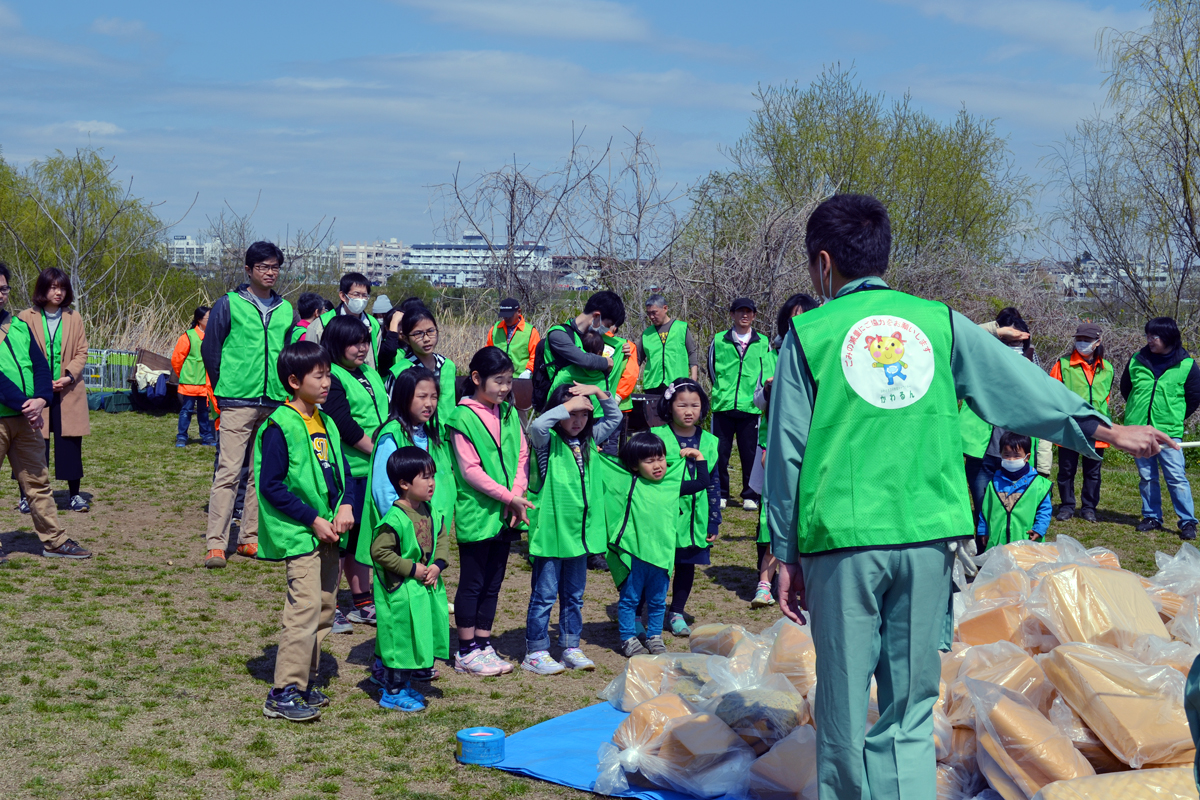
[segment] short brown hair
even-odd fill
[[[60,306],[67,307],[72,306],[74,299],[74,294],[69,276],[62,270],[54,267],[50,267],[43,270],[38,276],[31,302],[36,306],[44,308],[48,301],[48,293],[50,289],[57,285],[65,289],[65,298]]]

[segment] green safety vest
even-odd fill
[[[992,426],[977,415],[970,407],[966,401],[959,401],[959,411],[958,420],[963,454],[975,458],[983,458],[990,443],[992,435]]]
[[[33,335],[27,324],[22,320],[14,316],[9,316],[7,333],[0,328],[0,332],[4,337],[4,347],[0,348],[0,370],[8,379],[21,388],[22,393],[28,398],[34,396],[35,389],[31,358],[29,354]],[[0,418],[22,415],[20,409],[12,409],[0,404]]]
[[[1082,367],[1070,365],[1070,357],[1063,357],[1059,363],[1063,384],[1087,402],[1094,409],[1107,416],[1109,415],[1109,402],[1113,381],[1113,371],[1110,363],[1099,360],[1090,382]]]
[[[457,376],[455,363],[450,358],[444,358],[441,367],[437,372],[439,394],[435,421],[438,425],[440,434],[445,438],[445,428],[458,403],[456,382]],[[416,365],[405,353],[399,353],[395,362],[390,371],[391,380],[387,388],[390,396],[391,385],[400,373]]]
[[[642,347],[645,358],[642,375],[643,389],[652,389],[669,384],[676,379],[689,376],[689,355],[686,348],[687,323],[681,320],[674,320],[670,323],[665,341],[653,324],[646,328],[642,335]]]
[[[761,413],[752,400],[757,384],[774,375],[774,366],[767,338],[752,330],[750,340],[743,355],[739,353],[730,329],[717,335],[713,344],[713,364],[715,372],[711,407],[714,412],[739,411],[757,415]]]
[[[678,505],[685,464],[680,460],[669,466],[663,479],[657,483],[649,482],[625,469],[620,461],[601,452],[599,456],[604,492],[607,538],[606,558],[615,584],[619,588],[630,572],[633,557],[671,572],[674,565],[676,537],[676,521],[672,515],[663,511]]]
[[[431,441],[429,453],[436,466],[434,494],[430,505],[434,513],[443,519],[448,534],[453,524],[456,495],[456,484],[453,463],[455,459],[449,441],[444,437],[438,445]],[[374,531],[387,510],[379,508],[374,501],[371,491],[374,481],[374,473],[377,468],[386,472],[386,464],[372,454],[366,480],[366,497],[364,501],[360,530]],[[395,418],[387,420],[373,435],[374,452],[378,453],[381,444],[389,438],[393,439],[398,447],[415,446],[407,427]],[[365,536],[359,536],[355,559],[368,566],[372,565],[369,549],[371,540]]]
[[[1129,371],[1133,389],[1126,403],[1125,425],[1152,425],[1173,438],[1183,438],[1186,406],[1184,391],[1186,381],[1194,363],[1194,359],[1186,358],[1176,365],[1166,370],[1156,379],[1151,369],[1138,353],[1130,362]]]
[[[299,325],[295,325],[291,330],[289,334],[289,344],[293,344],[302,340],[302,337],[307,333],[307,327],[302,327]]]
[[[765,368],[765,375],[763,379],[764,387],[766,378],[774,375],[778,361],[778,352],[772,349],[768,351],[767,362],[770,362],[764,364]],[[763,412],[759,421],[758,432],[758,446],[765,449],[767,441],[767,433],[768,429],[767,420],[767,412]]]
[[[367,315],[371,349],[369,357],[369,362],[372,366],[376,366],[376,360],[381,345],[382,335],[382,329],[378,320],[371,315]],[[326,312],[319,317],[322,327],[322,335],[324,329],[338,314],[338,308]],[[307,329],[301,329],[297,326],[300,334],[305,333]],[[298,335],[293,332],[294,341],[298,341]]]
[[[214,389],[214,396],[239,399],[266,398],[280,402],[286,402],[290,396],[279,379],[277,366],[278,358],[286,343],[286,336],[293,323],[293,309],[288,301],[282,300],[263,316],[254,302],[246,299],[234,291],[227,294],[230,309],[231,323],[230,332],[222,344],[218,382]]]
[[[971,521],[969,493],[963,491],[962,445],[951,360],[953,336],[948,307],[889,289],[862,289],[842,296],[792,319],[792,324],[814,385],[813,415],[797,493],[799,553],[809,555],[848,548],[908,545],[961,538]],[[904,350],[898,351],[893,332],[905,339]]]
[[[529,552],[530,556],[556,558],[572,558],[588,554],[602,554],[606,552],[606,535],[604,525],[604,490],[597,462],[600,456],[592,440],[580,440],[588,456],[582,472],[569,445],[556,430],[551,430],[547,474],[543,479],[538,469],[532,470],[537,487],[529,496],[535,507],[530,511]]]
[[[604,333],[602,337],[604,344],[613,348],[611,356],[613,363],[612,369],[606,374],[598,370],[592,370],[569,364],[552,368],[552,356],[547,342],[543,357],[551,383],[547,396],[560,386],[566,384],[578,383],[600,387],[615,397],[617,388],[628,359],[624,349],[627,340]],[[546,332],[559,328],[573,333],[576,346],[582,350],[582,338],[572,325],[558,325]],[[592,401],[595,414],[602,413],[599,401],[593,396]],[[627,407],[633,408],[631,399]]]
[[[449,619],[445,586],[440,575],[434,587],[427,587],[420,581],[406,576],[396,585],[389,586],[384,569],[372,561],[374,569],[373,594],[377,619],[376,654],[381,658],[385,667],[396,669],[421,669],[433,666],[435,658],[447,659],[449,655]],[[402,557],[425,564],[424,555],[416,538],[413,524],[407,513],[398,505],[392,505],[370,537],[361,534],[360,541],[374,539],[385,525],[396,533],[398,554]],[[433,543],[430,553],[436,552],[437,540],[447,534],[444,518],[431,508]]]
[[[206,384],[206,373],[201,352],[202,340],[194,328],[189,330],[185,333],[189,341],[189,350],[180,370],[179,381],[180,385],[197,386],[202,386]]]
[[[61,378],[61,360],[62,334],[64,319],[60,317],[59,324],[56,329],[53,338],[50,333],[48,320],[45,310],[41,309],[41,314],[43,326],[44,339],[46,344],[46,355],[52,381]]]
[[[709,515],[708,492],[703,491],[678,499],[679,513],[676,530],[676,548],[696,547],[707,548],[711,545],[707,541]],[[690,480],[695,478],[697,466],[694,462],[687,462],[679,457],[680,443],[669,424],[650,429],[664,442],[667,452],[667,461],[669,467],[680,461],[685,461],[685,477]],[[718,439],[712,434],[700,428],[700,450],[705,457],[708,470],[714,468],[718,457]]]
[[[493,345],[504,351],[512,361],[514,373],[518,375],[526,369],[529,362],[530,352],[530,344],[533,329],[527,320],[522,320],[509,339],[503,321],[498,321],[493,327],[491,332]]]
[[[1033,480],[1009,512],[1001,501],[992,481],[989,482],[981,504],[981,514],[987,525],[988,534],[987,549],[1027,539],[1027,533],[1032,530],[1040,504],[1050,493],[1052,486],[1051,481],[1037,473]]]
[[[500,409],[501,430],[500,443],[496,441],[473,409],[467,406],[457,406],[446,423],[447,428],[466,437],[476,449],[485,473],[499,484],[511,491],[514,486],[519,460],[522,435],[519,418],[509,403],[502,403]],[[458,459],[453,460],[457,492],[454,517],[458,542],[476,542],[494,538],[508,522],[504,504],[470,486],[462,474]]]
[[[283,434],[287,446],[289,466],[285,484],[289,491],[317,512],[320,517],[332,522],[344,498],[343,474],[344,462],[340,435],[332,419],[318,410],[328,436],[330,454],[338,497],[336,502],[331,504],[327,484],[306,425],[298,411],[285,403],[275,410],[257,432],[254,451],[254,471],[259,513],[259,558],[266,560],[282,560],[290,557],[313,553],[320,543],[311,527],[304,526],[269,503],[261,496],[261,454],[263,434],[271,424],[277,426]],[[342,535],[342,546],[346,544],[346,534]]]
[[[335,363],[331,369],[333,375],[337,377],[343,386],[353,419],[364,431],[368,436],[381,427],[388,415],[388,397],[382,380],[375,369],[365,364],[358,369],[371,387],[370,393],[352,372]],[[348,468],[352,477],[358,478],[365,477],[369,471],[371,459],[370,455],[362,452],[351,445],[345,453]]]

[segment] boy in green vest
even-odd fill
[[[1183,438],[1185,421],[1200,405],[1200,369],[1181,344],[1181,337],[1175,320],[1168,317],[1150,319],[1145,326],[1147,346],[1136,353],[1129,362],[1121,380],[1121,390],[1126,399],[1125,419],[1128,423],[1151,425],[1163,431],[1177,443]],[[1162,529],[1163,513],[1158,471],[1161,467],[1179,522],[1181,540],[1196,539],[1197,521],[1182,450],[1164,448],[1159,454],[1137,460],[1143,519],[1136,525],[1136,531],[1145,532]]]
[[[485,345],[498,347],[512,359],[515,378],[530,378],[534,366],[535,352],[541,336],[536,328],[524,318],[518,301],[513,298],[507,298],[499,305],[499,319],[489,331]]]
[[[319,345],[306,341],[287,346],[278,358],[277,377],[293,397],[275,410],[258,433],[255,460],[259,515],[261,519],[261,560],[285,561],[288,588],[275,667],[274,686],[264,703],[263,716],[298,722],[316,720],[330,699],[314,686],[323,640],[332,628],[339,575],[339,544],[354,522],[353,507],[344,501],[347,474],[341,439],[335,425],[318,407],[327,397],[331,383],[329,357]]]
[[[637,344],[639,361],[642,366],[642,377],[643,391],[648,394],[661,395],[674,380],[687,377],[698,381],[700,361],[698,347],[689,325],[685,322],[671,317],[665,297],[660,294],[651,294],[646,301],[646,315],[651,324],[644,331]]]
[[[242,467],[264,420],[289,396],[276,374],[277,361],[296,319],[292,305],[273,290],[280,274],[284,254],[274,243],[257,241],[246,250],[245,263],[247,282],[214,302],[200,351],[220,411],[219,452],[208,509],[206,568],[224,568],[229,551],[231,526]],[[257,555],[258,515],[256,503],[246,504],[239,530],[237,554],[252,558]],[[253,496],[254,472],[249,475],[246,493]]]
[[[1050,495],[1052,483],[1030,466],[1029,459],[1032,449],[1031,437],[1007,431],[1000,436],[1001,461],[986,490],[982,501],[976,533],[985,542],[981,550],[1027,539],[1042,541],[1047,533],[1052,509]]]
[[[757,313],[753,299],[743,297],[734,300],[730,306],[732,328],[715,335],[708,352],[708,368],[712,386],[712,432],[718,439],[719,451],[717,468],[722,490],[721,507],[725,507],[730,497],[729,461],[736,438],[742,473],[742,508],[747,511],[757,511],[760,494],[750,487],[750,478],[758,447],[758,423],[762,412],[754,403],[755,389],[773,377],[775,360],[768,339],[751,328]]]
[[[1113,365],[1104,359],[1104,349],[1101,326],[1084,321],[1077,326],[1073,348],[1069,355],[1061,358],[1052,366],[1050,374],[1103,414],[1108,415],[1114,375]],[[1059,449],[1057,481],[1061,504],[1056,518],[1061,521],[1069,520],[1075,513],[1075,497],[1074,484],[1081,458],[1077,452]],[[1101,487],[1101,460],[1082,458],[1083,466],[1080,517],[1087,522],[1096,522],[1096,513]],[[1097,453],[1103,455],[1104,443],[1097,443]]]
[[[940,681],[939,645],[948,613],[954,549],[971,527],[970,501],[964,486],[958,399],[991,423],[1091,454],[1097,438],[1146,458],[1172,445],[1168,436],[1151,428],[1115,426],[1063,386],[970,321],[943,305],[891,290],[881,277],[888,267],[891,238],[887,212],[874,197],[840,194],[822,203],[808,219],[806,237],[810,277],[826,303],[795,318],[778,356],[768,425],[766,489],[773,552],[779,561],[783,611],[796,622],[807,609],[817,654],[816,717],[818,781],[822,800],[855,798],[927,800],[937,794],[932,712]],[[864,738],[871,676],[877,678],[879,719]]]

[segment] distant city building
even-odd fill
[[[381,285],[397,270],[401,268],[404,255],[404,246],[398,239],[392,238],[385,242],[379,241],[372,243],[351,243],[342,242],[340,246],[339,261],[342,273],[354,271],[364,274],[374,285]]]
[[[474,231],[466,231],[460,242],[446,243],[421,243],[412,245],[402,260],[402,267],[415,271],[433,285],[461,287],[483,287],[489,274],[494,268],[494,259],[504,258],[505,245],[497,243],[494,257],[482,235]],[[531,272],[551,269],[551,257],[547,246],[532,242],[525,242],[513,248],[519,271]]]
[[[220,254],[221,243],[218,239],[211,242],[201,243],[195,240],[189,235],[173,235],[165,244],[166,259],[172,266],[191,267],[203,266],[218,259]]]
[[[219,272],[224,248],[221,240],[217,239],[202,243],[187,235],[174,235],[159,247],[170,266],[190,270],[201,277],[213,277]],[[317,281],[335,279],[339,274],[339,249],[337,245],[330,245],[325,249],[293,257],[287,248],[282,248],[289,271],[303,273],[304,280]],[[242,258],[239,250],[239,254],[227,254],[228,261],[236,261],[237,265],[241,266]],[[225,268],[231,268],[228,262]]]
[[[1124,286],[1136,284],[1142,290],[1151,294],[1170,290],[1172,283],[1170,270],[1164,262],[1151,263],[1142,256],[1119,270],[1084,253],[1076,262],[1046,260],[1012,263],[1004,265],[1029,280],[1040,274],[1067,299],[1083,300],[1089,297],[1119,298],[1124,292]]]

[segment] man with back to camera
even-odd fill
[[[768,523],[786,597],[781,604],[787,617],[800,622],[800,609],[808,610],[816,650],[817,678],[814,707],[820,798],[929,799],[937,793],[932,711],[941,676],[938,647],[947,615],[954,544],[971,530],[970,499],[964,490],[958,399],[995,425],[1051,441],[1094,457],[1093,442],[1102,440],[1142,458],[1176,445],[1155,428],[1116,426],[1059,383],[963,316],[938,303],[891,290],[881,277],[887,269],[891,240],[888,213],[875,197],[841,194],[823,202],[807,221],[806,242],[810,276],[826,304],[793,319],[780,353],[773,386],[767,448]],[[879,720],[864,736],[871,676],[877,677]]]
[[[274,291],[283,261],[283,253],[274,243],[262,241],[253,243],[245,252],[246,283],[217,299],[212,308],[201,352],[220,411],[219,458],[209,499],[206,568],[224,568],[229,552],[230,526],[241,472],[260,425],[288,397],[277,375],[277,360],[297,319],[293,306]],[[253,502],[244,505],[236,552],[249,558],[257,557],[258,506]],[[247,478],[247,497],[254,497],[254,475]]]
[[[652,294],[647,299],[645,307],[650,326],[645,329],[637,343],[639,361],[642,366],[642,382],[644,393],[661,395],[667,386],[677,378],[689,377],[693,380],[699,380],[700,356],[696,342],[687,322],[671,317],[664,295]]]

